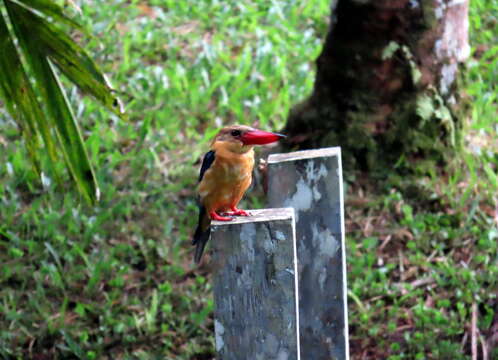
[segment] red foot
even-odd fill
[[[232,221],[233,219],[234,218],[228,217],[224,217],[219,215],[214,211],[213,211],[209,213],[211,220],[222,221]]]
[[[235,207],[231,208],[231,210],[233,211],[225,213],[226,215],[235,216],[250,216],[250,214],[244,210],[238,209]]]

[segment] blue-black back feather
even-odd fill
[[[206,171],[210,168],[213,163],[215,159],[215,151],[211,150],[212,151],[207,152],[204,156],[200,171],[199,178],[199,182],[201,181]]]

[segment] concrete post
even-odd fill
[[[297,310],[297,278],[294,209],[250,210],[251,217],[238,217],[230,222],[212,222],[213,269],[215,310],[215,337],[218,360],[299,360],[299,322]]]
[[[268,159],[268,193],[269,207],[293,207],[296,212],[296,230],[298,264],[300,332],[301,354],[302,358],[316,360],[349,359],[346,276],[345,257],[342,172],[340,147],[271,155]]]

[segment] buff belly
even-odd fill
[[[202,204],[206,207],[207,211],[225,212],[237,206],[244,194],[247,190],[251,183],[252,177],[252,166],[243,166],[239,164],[221,163],[215,163],[212,167],[205,175],[202,182],[199,185],[199,193]]]

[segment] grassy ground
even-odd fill
[[[101,185],[102,199],[97,208],[87,208],[70,188],[57,187],[48,178],[41,182],[34,178],[15,127],[0,111],[0,304],[0,357],[46,359],[61,358],[106,359],[211,359],[214,354],[211,289],[207,267],[193,268],[189,243],[196,216],[194,191],[199,160],[216,128],[225,123],[251,123],[265,129],[279,129],[292,105],[309,94],[313,81],[313,61],[318,54],[327,26],[329,0],[291,1],[184,1],[162,0],[136,1],[81,1],[82,20],[96,36],[87,46],[123,94],[130,120],[121,123],[93,102],[71,91],[70,96],[85,131],[86,140]],[[466,91],[473,100],[473,119],[469,126],[470,153],[465,156],[465,164],[448,175],[419,179],[426,190],[421,198],[355,181],[348,186],[346,209],[351,350],[354,358],[449,359],[470,358],[472,338],[477,339],[480,356],[485,348],[491,359],[493,332],[498,333],[497,281],[498,277],[497,179],[498,152],[492,140],[497,135],[496,106],[497,61],[496,56],[497,10],[493,0],[472,0],[471,20],[474,55],[467,77]],[[472,318],[478,318],[473,329]]]

